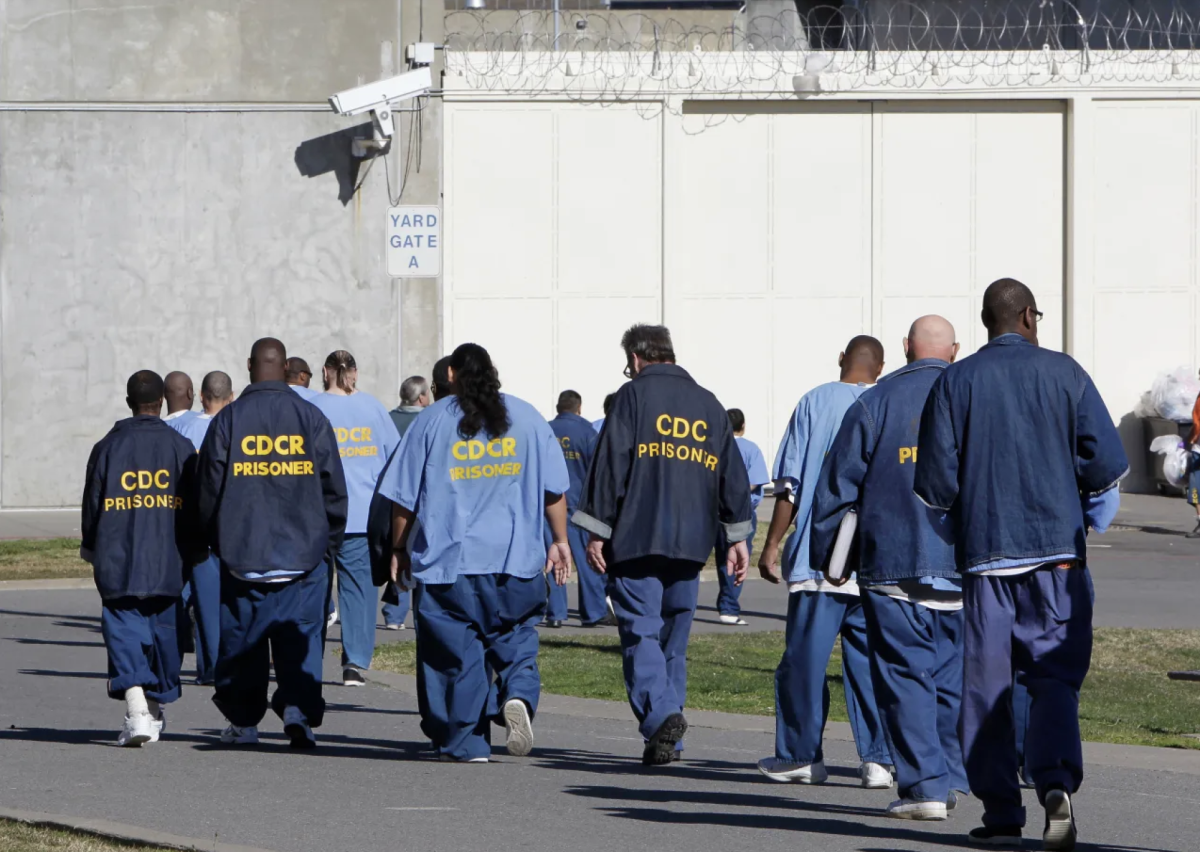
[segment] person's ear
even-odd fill
[[[842,368],[845,357],[845,352],[840,352],[838,359],[838,368]]]
[[[955,361],[960,349],[960,344],[956,341],[953,345],[950,360],[951,364]]]
[[[876,380],[882,374],[885,364],[884,362],[880,362],[875,373]]]
[[[909,338],[906,337],[902,339],[902,346],[904,354],[907,357],[909,354],[910,349],[910,345]]]
[[[125,401],[127,406],[131,411],[135,410],[135,406],[132,402],[132,398],[127,396]]]

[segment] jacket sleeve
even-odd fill
[[[103,495],[105,468],[101,452],[101,444],[97,443],[93,448],[87,463],[84,492],[82,501],[81,540],[80,557],[89,563],[93,562],[96,544],[96,537]]]
[[[628,386],[619,392],[598,439],[594,457],[583,486],[579,507],[570,520],[575,525],[603,539],[611,539],[629,482],[636,445],[636,404],[634,389]]]
[[[856,401],[843,420],[821,468],[813,500],[811,519],[810,562],[812,566],[825,566],[836,542],[841,521],[849,511],[860,503],[862,488],[876,441],[872,421],[862,401]]]
[[[1128,473],[1129,465],[1119,435],[1106,406],[1090,377],[1084,372],[1082,392],[1076,410],[1076,474],[1080,492],[1086,497],[1098,495],[1112,488]]]
[[[717,472],[719,479],[719,520],[724,529],[726,540],[731,544],[749,539],[755,530],[751,515],[750,484],[745,465],[728,422],[727,415],[722,411],[720,415],[722,422],[722,446],[719,451]]]
[[[957,500],[959,489],[958,478],[959,466],[958,443],[952,418],[946,372],[934,384],[924,406],[919,430],[918,451],[914,482],[914,492],[922,502],[932,509],[948,512]]]
[[[320,479],[326,517],[330,531],[330,547],[336,551],[343,539],[348,516],[348,495],[344,472],[334,431],[328,420],[321,414],[314,425],[314,459]]]
[[[210,547],[215,546],[217,539],[216,521],[224,486],[230,450],[230,418],[223,412],[213,419],[202,444],[198,459],[195,483],[197,521],[199,533]]]

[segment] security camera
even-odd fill
[[[334,112],[340,115],[351,116],[368,112],[372,114],[376,142],[382,147],[395,131],[391,105],[397,102],[427,94],[432,87],[432,75],[429,67],[422,67],[393,77],[340,92],[329,98],[329,102]]]

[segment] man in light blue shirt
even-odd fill
[[[602,431],[605,420],[610,412],[616,396],[615,392],[607,395],[603,401],[602,408],[604,416],[596,420],[591,423],[593,429],[598,434]]]
[[[182,600],[184,608],[191,607],[197,628],[197,646],[195,650],[197,675],[195,681],[196,685],[213,685],[220,638],[220,563],[216,555],[211,555],[194,567],[189,581],[184,586]],[[215,371],[204,376],[201,389],[202,413],[192,417],[175,419],[167,424],[191,441],[198,453],[213,417],[234,400],[231,378],[225,372]]]
[[[753,555],[754,538],[757,528],[757,508],[762,503],[764,486],[771,482],[761,450],[755,443],[744,437],[745,427],[744,412],[735,408],[727,411],[736,444],[748,474],[750,486],[751,516],[752,531],[747,543],[748,552]],[[714,551],[719,587],[717,606],[720,623],[728,625],[743,626],[748,623],[741,618],[740,595],[744,586],[736,584],[722,568],[729,546],[722,527],[718,527],[718,535]]]
[[[445,761],[486,763],[491,753],[488,731],[493,720],[505,724],[508,753],[526,755],[533,747],[532,721],[540,695],[537,624],[545,613],[547,594],[541,571],[553,571],[558,584],[566,581],[571,565],[565,498],[570,482],[561,446],[546,420],[528,402],[500,393],[498,375],[485,348],[463,343],[451,356],[449,380],[455,394],[423,410],[406,433],[396,456],[379,485],[379,493],[394,502],[392,579],[407,589],[416,584],[415,602],[422,729]],[[550,523],[553,539],[548,552],[543,537],[543,517]],[[407,541],[415,519],[419,522],[410,554]]]
[[[784,654],[776,671],[776,754],[759,762],[759,770],[773,781],[820,785],[829,777],[823,763],[822,736],[829,703],[825,675],[835,639],[841,635],[846,702],[861,763],[859,770],[864,788],[882,789],[891,787],[890,757],[876,706],[869,665],[866,625],[855,580],[834,587],[810,561],[811,513],[821,467],[848,408],[879,376],[883,367],[883,346],[873,337],[853,337],[839,358],[840,380],[815,387],[800,400],[778,450],[774,468],[776,505],[759,564],[760,575],[773,584],[782,582],[777,567],[780,539],[794,520],[796,527],[784,546],[783,563],[789,594]]]
[[[312,375],[311,369],[304,359],[297,357],[292,357],[287,360],[285,375],[285,381],[299,396],[310,401],[320,393],[309,388]]]

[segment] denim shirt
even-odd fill
[[[920,418],[931,387],[949,364],[939,359],[922,359],[893,372],[859,397],[847,412],[822,467],[813,499],[811,549],[811,565],[824,567],[832,551],[842,519],[851,508],[857,510],[858,580],[861,586],[922,578],[956,578],[952,529],[945,512],[929,509],[913,492]]]
[[[1036,347],[1014,333],[994,338],[976,354],[948,367],[934,384],[922,413],[914,491],[928,506],[950,512],[956,536],[956,559],[959,570],[967,574],[999,559],[1031,561],[1067,553],[1082,561],[1086,560],[1086,501],[1115,487],[1128,470],[1128,462],[1110,414],[1088,374],[1070,356]]]

